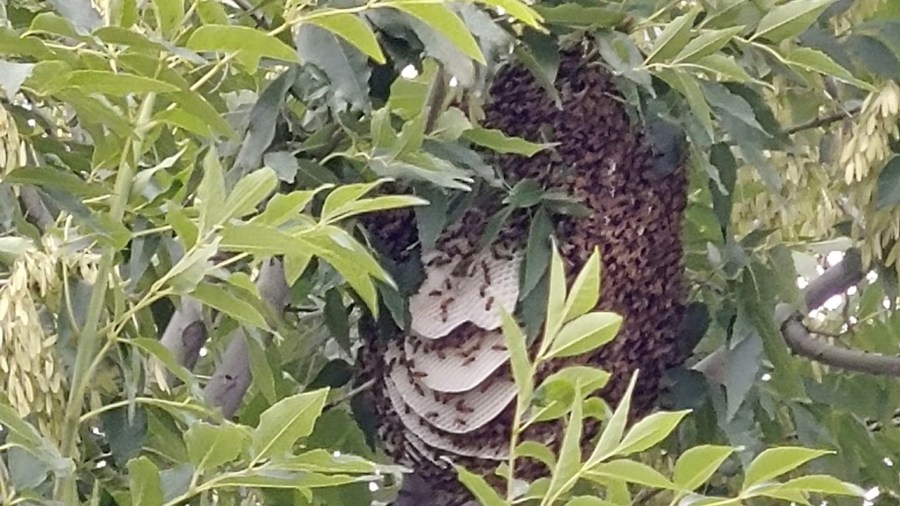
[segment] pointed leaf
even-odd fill
[[[567,322],[575,318],[583,315],[594,308],[599,300],[600,288],[601,265],[599,248],[595,246],[594,250],[588,260],[584,265],[572,285],[566,304],[565,315],[562,321]]]
[[[638,377],[638,373],[636,370],[631,379],[625,393],[610,419],[605,424],[597,444],[587,463],[589,467],[600,463],[607,459],[611,455],[622,439],[626,427],[628,414],[630,410],[631,400],[632,394]]]
[[[603,312],[595,312],[583,315],[565,324],[555,337],[549,351],[547,353],[547,358],[559,358],[583,354],[594,350],[612,340],[617,334],[623,321],[621,316],[613,313]]]
[[[461,51],[480,64],[486,64],[484,57],[476,41],[466,25],[452,10],[441,4],[406,2],[399,0],[390,3],[391,7],[407,13],[419,19],[446,37]]]
[[[718,468],[734,451],[732,447],[709,445],[703,445],[690,448],[683,453],[676,462],[673,474],[673,482],[685,491],[693,491],[708,480]]]
[[[633,460],[625,459],[620,459],[605,463],[600,464],[594,467],[589,471],[588,476],[600,476],[605,477],[655,488],[668,489],[672,489],[676,488],[672,482],[659,472],[647,465]]]
[[[798,447],[779,447],[765,450],[753,460],[747,468],[742,489],[746,490],[753,485],[775,478],[795,469],[808,461],[834,452]]]
[[[728,28],[719,30],[704,30],[695,38],[686,45],[673,60],[675,62],[693,62],[703,57],[717,52],[743,30],[742,26]]]
[[[289,454],[297,440],[311,434],[315,423],[324,407],[329,390],[326,388],[310,392],[306,392],[288,397],[271,406],[260,415],[259,423],[252,434],[251,453],[255,459],[259,459]]]
[[[370,26],[362,19],[354,14],[335,11],[307,18],[304,22],[317,25],[338,35],[378,63],[383,64],[386,60],[377,40]]]
[[[691,28],[694,20],[699,12],[699,8],[695,8],[690,11],[678,17],[667,23],[664,29],[655,40],[653,47],[646,59],[645,64],[664,61],[668,60],[676,54],[681,51],[690,38]]]
[[[184,434],[188,454],[192,464],[198,469],[204,470],[217,468],[236,459],[240,454],[249,435],[245,427],[227,422],[221,425],[214,425],[203,422],[195,422]]]
[[[141,457],[131,460],[126,464],[129,472],[131,497],[133,504],[137,504],[151,506],[163,505],[163,495],[161,482],[158,468],[148,457]]]
[[[788,38],[794,37],[803,33],[834,0],[794,0],[769,10],[760,21],[754,34],[750,39],[764,38],[776,43]]]
[[[636,423],[624,437],[614,453],[620,455],[626,455],[643,451],[655,445],[670,435],[681,421],[691,410],[683,410],[675,412],[660,412],[649,415]]]
[[[463,132],[463,138],[478,145],[492,149],[498,153],[507,154],[518,154],[530,157],[538,152],[551,147],[556,144],[546,144],[534,143],[518,137],[512,137],[505,135],[501,130],[478,127]]]
[[[504,506],[507,504],[505,500],[501,498],[495,489],[488,484],[482,476],[471,472],[460,466],[455,466],[458,476],[459,481],[463,483],[475,497],[482,506]]]

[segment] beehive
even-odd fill
[[[662,373],[680,360],[676,344],[682,323],[684,295],[681,234],[681,221],[686,199],[686,181],[683,168],[661,178],[648,174],[654,156],[640,128],[633,124],[607,72],[598,63],[585,61],[578,50],[563,54],[556,84],[563,102],[559,110],[526,70],[513,66],[505,69],[496,77],[487,111],[486,125],[529,140],[559,142],[554,153],[544,152],[533,157],[497,156],[493,161],[510,184],[529,177],[546,188],[561,190],[579,199],[590,211],[587,217],[553,216],[554,232],[570,273],[578,272],[596,245],[601,249],[603,265],[602,297],[597,309],[617,311],[626,318],[619,336],[608,346],[574,360],[600,366],[612,373],[612,379],[601,395],[614,404],[622,394],[634,369],[642,370],[633,400],[635,415],[652,409]],[[426,281],[410,299],[412,332],[387,339],[373,339],[363,358],[370,373],[378,379],[374,394],[379,420],[379,430],[388,452],[428,481],[434,493],[446,494],[434,504],[457,504],[467,497],[445,459],[488,474],[508,455],[509,422],[515,393],[498,320],[490,310],[495,304],[513,310],[518,293],[521,256],[528,233],[527,213],[515,213],[491,249],[474,248],[490,214],[499,208],[499,202],[471,211],[441,236],[434,251],[421,252]],[[415,240],[413,214],[401,211],[374,218],[370,231],[388,245],[388,254],[396,258],[408,253]],[[526,436],[554,446],[561,436],[558,422],[531,426]],[[516,470],[532,477],[547,471],[534,461]],[[588,424],[585,437],[595,435],[597,426]]]

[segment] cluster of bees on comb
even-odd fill
[[[659,178],[647,174],[655,156],[641,129],[629,116],[605,68],[585,59],[581,50],[563,52],[556,85],[563,103],[558,108],[524,68],[509,65],[496,76],[486,110],[486,126],[533,141],[550,140],[559,145],[530,158],[497,154],[490,159],[508,184],[531,178],[546,189],[561,190],[581,201],[588,213],[552,216],[553,231],[571,281],[596,247],[600,247],[604,272],[598,308],[620,313],[626,319],[616,340],[597,351],[547,364],[537,381],[566,365],[588,364],[609,370],[613,378],[599,394],[613,405],[620,398],[633,371],[640,369],[641,375],[633,397],[634,414],[641,415],[652,409],[664,372],[682,361],[676,340],[681,330],[685,297],[680,226],[686,199],[686,179],[683,167]],[[379,434],[388,453],[400,463],[411,467],[431,492],[427,504],[461,505],[471,498],[457,481],[451,462],[486,475],[490,482],[498,465],[509,457],[509,433],[516,392],[501,326],[500,308],[521,319],[521,283],[530,216],[527,210],[514,211],[493,243],[479,247],[479,240],[501,204],[500,199],[471,208],[443,232],[432,250],[418,249],[414,213],[400,210],[368,218],[369,233],[386,246],[386,255],[399,262],[416,250],[424,272],[421,285],[409,297],[410,326],[377,336],[364,335],[369,343],[361,354],[366,376],[376,380],[372,391]],[[523,437],[557,447],[563,435],[559,421],[530,425]],[[527,460],[517,468],[517,477],[534,478],[549,472],[540,462]],[[584,432],[586,441],[597,434],[600,421],[588,420]]]

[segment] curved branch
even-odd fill
[[[885,355],[838,347],[813,336],[802,322],[803,314],[786,304],[779,304],[776,308],[775,316],[788,347],[796,354],[827,365],[847,370],[876,375],[900,377],[900,357]],[[817,309],[829,298],[842,293],[862,280],[865,274],[862,268],[859,252],[855,250],[848,250],[843,260],[825,271],[822,275],[810,282],[804,292],[804,298],[809,309]]]

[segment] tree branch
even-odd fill
[[[796,354],[827,365],[847,370],[876,375],[900,377],[900,357],[884,355],[869,352],[838,347],[813,336],[802,322],[803,315],[787,304],[779,304],[776,308],[776,320],[780,325],[781,332],[790,349]],[[828,298],[842,293],[862,280],[865,274],[862,269],[859,252],[855,250],[849,250],[842,261],[826,270],[822,275],[811,282],[803,292],[808,308],[813,309],[820,307]]]
[[[850,117],[857,113],[862,108],[858,106],[844,111],[827,116],[817,118],[805,123],[800,124],[783,130],[786,135],[791,135],[803,131],[829,125],[830,124]]]
[[[214,407],[220,407],[225,418],[233,417],[240,405],[252,379],[246,333],[240,328],[232,333],[231,340],[223,356],[222,362],[217,366],[205,389],[206,400]],[[289,299],[289,293],[282,262],[273,258],[263,264],[257,278],[256,284],[262,298],[275,312],[282,313]]]
[[[792,352],[800,356],[837,368],[870,374],[888,376],[900,376],[900,357],[890,356],[838,347],[814,336],[802,322],[804,314],[788,304],[777,305],[775,312],[775,319],[788,346]],[[803,291],[807,311],[819,308],[832,296],[841,294],[861,281],[864,276],[859,252],[853,248],[846,252],[842,261],[826,270],[822,275],[811,281]],[[710,381],[722,383],[728,362],[727,349],[723,346],[695,365],[694,369],[703,373]]]

